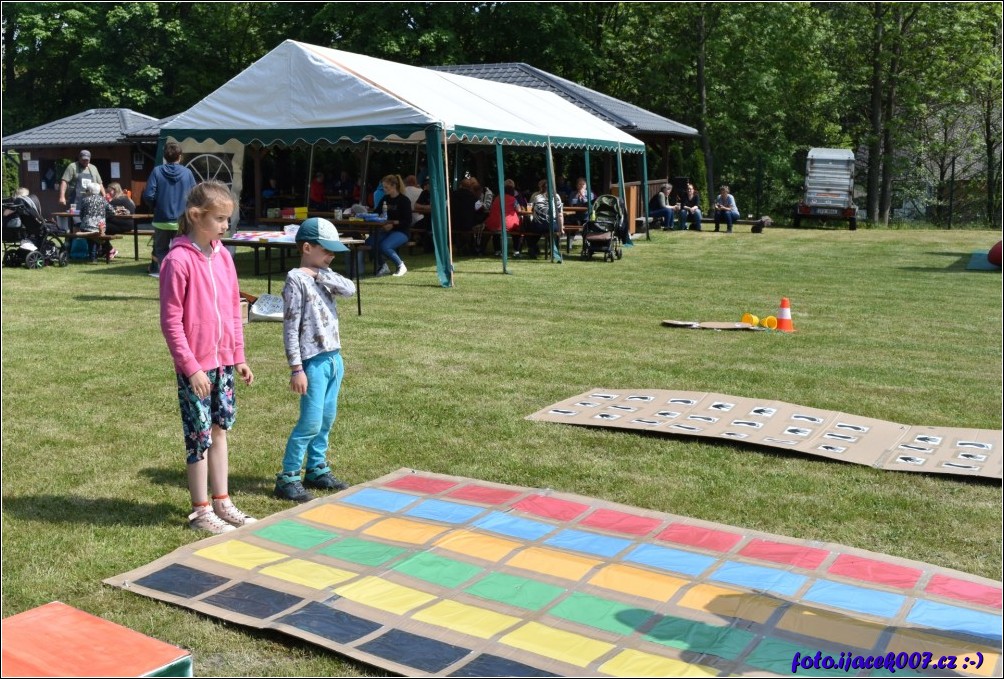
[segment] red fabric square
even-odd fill
[[[447,494],[448,496],[460,499],[467,500],[484,504],[501,505],[510,501],[521,493],[517,491],[511,491],[503,489],[483,486],[476,484],[470,484],[454,490]]]
[[[512,506],[522,511],[547,518],[569,521],[580,515],[588,509],[588,505],[537,495],[530,495]]]
[[[840,554],[829,568],[827,572],[860,580],[882,584],[905,589],[914,587],[922,574],[922,570],[846,554]]]
[[[386,484],[386,486],[401,489],[417,491],[432,494],[436,494],[441,492],[456,485],[456,482],[425,477],[417,475],[408,475]]]
[[[599,509],[582,520],[580,524],[607,530],[635,535],[644,535],[655,529],[661,522],[660,520],[607,509]]]
[[[655,537],[659,539],[717,551],[726,552],[736,545],[742,539],[742,535],[678,523],[674,523]]]
[[[926,592],[964,601],[1000,608],[1002,607],[1002,588],[994,587],[967,581],[944,575],[937,574],[932,577],[925,590]]]
[[[826,559],[830,552],[826,550],[760,539],[752,539],[739,553],[743,556],[810,569],[815,569]]]

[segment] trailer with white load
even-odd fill
[[[801,226],[802,220],[808,218],[823,219],[848,219],[850,230],[856,230],[858,209],[854,202],[854,180],[855,158],[853,152],[847,149],[812,148],[807,155],[804,194],[795,210],[793,224],[796,228]]]

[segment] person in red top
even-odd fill
[[[250,387],[255,377],[246,363],[238,282],[233,259],[219,241],[227,232],[234,205],[229,189],[219,181],[207,181],[198,185],[188,194],[186,209],[178,220],[179,236],[173,240],[160,268],[160,325],[174,363],[187,457],[187,474],[193,512],[189,516],[189,527],[219,534],[256,521],[235,507],[228,496],[228,457],[227,432],[234,424],[236,409],[234,379],[235,372]],[[212,505],[207,492],[207,480],[212,492]]]
[[[323,172],[317,172],[314,177],[310,185],[309,192],[309,197],[308,201],[309,209],[316,210],[327,210],[325,177]]]
[[[520,219],[517,209],[518,204],[516,196],[515,183],[510,179],[506,179],[504,185],[504,207],[506,232],[512,232],[518,230],[520,225]],[[495,246],[495,256],[500,255],[501,245],[500,240],[502,217],[497,204],[493,202],[485,221],[485,230],[493,235],[492,239]]]

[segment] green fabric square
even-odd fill
[[[481,580],[466,588],[466,592],[479,597],[512,605],[517,607],[535,611],[540,610],[564,592],[562,588],[516,576],[499,573],[491,573]]]
[[[646,639],[661,644],[695,652],[711,654],[726,659],[735,659],[756,636],[752,633],[739,629],[715,626],[671,616],[666,616],[644,635]]]
[[[792,675],[792,664],[796,653],[813,657],[818,649],[807,646],[802,646],[792,643],[776,639],[766,638],[760,642],[744,660],[746,664],[759,668],[786,675]],[[814,676],[854,676],[859,670],[852,669],[849,673],[843,670],[833,669],[829,670],[812,668],[808,669],[798,666],[797,675]],[[839,661],[839,652],[833,658]],[[900,677],[898,669],[895,676]]]
[[[425,552],[421,552],[403,561],[394,567],[395,570],[420,579],[449,588],[455,588],[482,572],[482,568],[469,564]]]
[[[322,554],[354,563],[371,566],[381,565],[408,551],[405,549],[353,538],[346,538],[317,551]]]
[[[568,598],[560,602],[548,611],[552,615],[568,620],[622,635],[629,635],[654,616],[653,611],[574,591]]]
[[[337,534],[302,524],[294,521],[286,520],[254,531],[254,535],[270,541],[302,549],[309,549],[325,542],[338,538]]]

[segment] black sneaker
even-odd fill
[[[350,487],[347,483],[339,479],[333,475],[329,467],[316,469],[308,470],[304,480],[304,485],[313,488],[327,490],[334,490],[339,491],[344,490]]]
[[[312,500],[313,496],[304,488],[299,476],[290,476],[278,474],[274,494],[276,498],[302,503]]]

